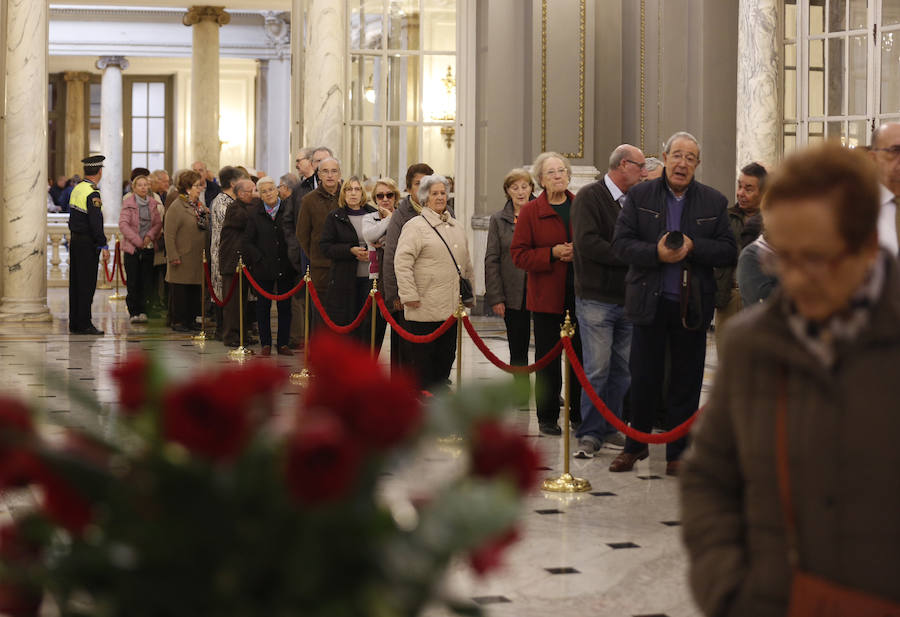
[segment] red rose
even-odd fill
[[[254,397],[273,394],[289,380],[289,372],[283,368],[259,358],[243,364],[227,368],[220,373],[219,380],[231,389],[231,394],[244,402]]]
[[[0,400],[0,488],[15,486],[23,486],[33,481],[39,466],[37,458],[27,445],[34,436],[34,428],[28,408],[19,400],[3,396]]]
[[[27,538],[23,532],[22,527],[17,522],[13,522],[3,525],[0,529],[0,560],[7,564],[17,564],[33,562],[39,559],[41,552],[41,546]]]
[[[18,585],[9,581],[0,581],[0,614],[7,615],[11,617],[37,617],[42,599],[41,589]]]
[[[472,455],[472,470],[475,475],[489,477],[505,474],[511,478],[522,492],[526,492],[533,488],[538,478],[537,469],[540,465],[540,456],[523,436],[506,428],[496,421],[487,421],[477,425],[473,436]]]
[[[507,548],[519,539],[518,531],[513,528],[503,534],[490,540],[481,547],[472,552],[469,557],[470,563],[472,567],[479,575],[483,575],[490,571],[498,568],[503,565],[502,558],[504,553]]]
[[[123,410],[128,413],[134,413],[140,410],[147,401],[147,387],[149,379],[150,360],[144,353],[133,353],[128,356],[127,360],[112,370],[111,374],[118,387],[118,396]]]
[[[215,460],[233,459],[242,449],[250,437],[250,425],[248,412],[243,401],[231,394],[227,383],[222,380],[204,377],[181,385],[170,391],[164,397],[163,422],[163,433],[166,438],[182,445],[191,451]]]
[[[366,348],[350,340],[322,334],[313,339],[310,348],[310,361],[313,377],[306,393],[305,405],[307,409],[325,409],[341,418],[346,424],[357,444],[363,447],[387,448],[405,440],[418,429],[422,421],[422,411],[413,380],[404,374],[389,377]]]
[[[68,482],[52,470],[44,466],[38,481],[44,492],[43,510],[51,520],[65,528],[75,535],[80,535],[92,519],[91,506]]]
[[[287,444],[286,481],[291,492],[301,503],[314,504],[338,500],[348,493],[358,473],[361,459],[358,444],[354,443],[336,418],[325,416],[313,416],[304,420],[304,425],[291,436]]]

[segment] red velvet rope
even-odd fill
[[[230,289],[223,300],[220,300],[216,295],[211,283],[209,267],[208,262],[204,262],[204,271],[207,288],[211,298],[216,305],[220,307],[223,307],[228,304],[236,288],[238,279],[237,275],[233,277]]]
[[[402,328],[393,317],[385,304],[382,296],[380,292],[376,292],[377,305],[383,317],[395,332],[402,338],[410,342],[417,343],[429,343],[434,341],[448,331],[457,320],[455,315],[450,316],[434,331],[430,334],[426,335],[417,335],[410,333]]]
[[[516,366],[504,363],[490,350],[478,334],[467,315],[463,319],[463,323],[466,329],[476,346],[489,361],[502,370],[509,373],[517,374],[524,374],[536,372],[544,368],[561,353],[563,346],[562,338],[543,358],[538,360],[533,364],[525,366]]]
[[[124,268],[122,264],[123,259],[121,250],[118,242],[117,242],[115,251],[116,257],[116,264],[118,268],[119,276],[122,285],[127,287],[127,285],[124,274]],[[116,267],[114,264],[114,268]]]
[[[116,271],[116,255],[118,255],[119,248],[117,243],[114,251],[114,255],[111,273],[107,266],[109,260],[102,262],[104,269],[104,274],[106,278],[107,282],[112,282]]]
[[[347,334],[358,328],[364,321],[372,305],[372,295],[368,296],[364,305],[355,319],[351,323],[341,327],[330,319],[321,303],[314,285],[310,284],[309,288],[310,296],[321,317],[327,326],[333,331],[339,334]]]
[[[638,442],[659,444],[673,442],[685,436],[700,413],[699,409],[683,423],[671,430],[663,433],[646,433],[629,427],[611,411],[593,389],[576,354],[569,337],[563,337],[563,344],[570,363],[579,382],[593,404],[608,422],[628,437]]]
[[[303,279],[292,289],[284,294],[274,295],[267,292],[259,286],[250,273],[248,268],[245,265],[243,271],[247,279],[257,292],[262,296],[273,301],[280,301],[288,299],[301,290],[306,283],[305,279]]]

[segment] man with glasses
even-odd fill
[[[881,205],[878,223],[878,235],[881,245],[888,249],[894,256],[898,256],[898,245],[900,245],[900,209],[897,204],[900,200],[900,122],[890,122],[881,125],[872,134],[870,155],[877,166],[880,185],[880,201]]]
[[[736,243],[727,216],[727,199],[718,191],[695,180],[694,175],[700,160],[700,144],[690,133],[677,132],[666,141],[664,156],[664,172],[661,178],[632,187],[616,225],[613,244],[614,255],[630,266],[626,277],[625,316],[634,324],[631,352],[631,427],[650,433],[659,401],[666,401],[666,429],[671,429],[687,420],[698,407],[704,371],[707,329],[713,316],[715,284],[712,268],[733,266],[737,259]],[[628,438],[623,451],[612,462],[609,469],[614,472],[630,471],[636,461],[648,458],[648,445]],[[687,444],[685,437],[666,446],[666,475],[677,475],[681,455]],[[672,358],[666,397],[662,397],[667,347]]]
[[[578,192],[572,205],[571,218],[574,252],[575,294],[576,312],[583,352],[584,367],[592,387],[615,415],[621,419],[624,399],[630,383],[629,360],[633,325],[624,318],[626,264],[614,256],[612,249],[613,232],[628,191],[647,176],[646,163],[642,150],[628,144],[621,144],[610,155],[608,171],[602,179],[585,186]],[[581,424],[576,434],[578,442],[575,458],[589,458],[596,455],[604,444],[620,449],[625,445],[624,436],[605,420],[587,396],[581,396]]]

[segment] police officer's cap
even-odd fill
[[[101,155],[93,155],[85,158],[81,161],[84,166],[84,170],[86,174],[91,175],[95,173],[103,167],[103,163],[105,160],[105,156]]]

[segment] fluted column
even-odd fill
[[[46,181],[48,169],[47,156],[47,88],[48,0],[8,0],[4,37],[6,109],[3,167],[0,178],[2,191],[3,291],[0,300],[0,321],[51,321],[51,316],[47,304],[47,260]]]
[[[106,158],[102,177],[99,185],[103,207],[104,224],[117,223],[121,208],[123,181],[123,122],[122,109],[123,101],[122,70],[127,69],[130,63],[122,56],[101,56],[95,65],[102,71],[101,90],[101,126],[100,130],[101,152]]]
[[[344,3],[331,0],[309,0],[308,5],[305,53],[304,116],[304,145],[325,145],[340,153],[343,147],[344,100],[344,68],[346,63],[345,34],[346,25]]]
[[[76,173],[80,175],[83,171],[81,160],[89,154],[85,142],[85,84],[90,80],[90,73],[69,71],[64,73],[66,85],[65,151],[64,169],[67,176],[71,177]]]
[[[230,23],[230,15],[224,11],[224,7],[208,6],[192,6],[183,18],[184,25],[192,27],[191,116],[191,143],[192,161],[199,160],[205,162],[210,170],[218,170],[221,144],[219,137],[219,27]]]
[[[778,58],[779,42],[777,38],[778,8],[781,3],[777,0],[740,0],[739,9],[737,88],[736,163],[738,169],[750,162],[757,161],[769,166],[775,164],[780,157],[779,137],[778,80]]]

